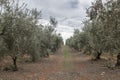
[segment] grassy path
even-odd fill
[[[96,61],[98,62],[93,62],[89,61],[89,57],[85,55],[81,54],[78,52],[71,50],[71,48],[64,46],[55,54],[50,56],[49,58],[45,58],[40,61],[39,61],[35,63],[19,63],[19,70],[18,72],[14,72],[8,71],[9,72],[1,71],[0,72],[0,80],[120,80],[120,69],[114,70],[112,70],[112,71],[104,67],[103,66],[105,61],[104,60]]]
[[[72,70],[73,64],[72,60],[72,56],[71,55],[69,51],[68,53],[68,49],[69,48],[65,47],[63,49],[63,54],[64,58],[63,63],[63,70],[66,70],[64,71],[68,70],[68,71]]]

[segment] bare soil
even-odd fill
[[[20,63],[18,64],[19,68],[19,71],[15,72],[9,71],[0,71],[0,80],[120,80],[120,69],[117,69],[111,70],[104,66],[106,64],[106,60],[91,61],[89,56],[85,55],[84,55],[79,52],[74,51],[69,48],[64,49],[64,46],[62,50],[61,48],[55,55],[50,55],[50,57],[49,58],[45,58],[35,63]]]

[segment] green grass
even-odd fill
[[[64,58],[63,66],[64,70],[70,70],[72,66],[71,57],[70,52],[69,54],[68,49],[65,45],[63,49],[64,49],[63,53],[64,52],[63,54]]]
[[[69,47],[65,46],[63,48],[64,52],[63,50],[64,54],[64,58],[68,59],[69,58],[71,57],[70,53],[68,52],[68,48]]]

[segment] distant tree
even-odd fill
[[[54,34],[52,37],[52,41],[51,50],[52,52],[56,52],[58,48],[59,49],[63,44],[63,41],[61,36],[59,35],[61,34]]]
[[[50,24],[54,27],[56,27],[58,23],[56,19],[55,18],[51,16],[50,19]]]

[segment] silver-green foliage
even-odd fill
[[[120,53],[120,36],[119,38],[120,34],[120,1],[118,0],[106,0],[105,4],[104,2],[103,4],[102,0],[95,0],[95,2],[93,2],[91,6],[87,9],[87,14],[89,18],[90,19],[84,22],[84,26],[81,32],[77,34],[79,36],[78,40],[74,40],[77,39],[77,35],[75,38],[75,35],[70,39],[67,41],[67,44],[71,45],[73,48],[72,44],[73,45],[74,43],[75,47],[89,51],[96,55],[96,54],[99,55],[102,53],[108,53],[113,54],[117,53],[116,54]],[[77,45],[75,44],[79,44],[79,48]]]
[[[49,56],[49,52],[53,50],[52,47],[55,47],[56,50],[55,51],[59,48],[58,45],[61,45],[62,39],[61,37],[54,32],[54,29],[57,24],[57,22],[54,17],[50,20],[53,20],[50,22],[54,24],[52,24],[47,26],[39,25],[38,26],[38,22],[41,17],[41,11],[37,11],[37,9],[34,9],[30,10],[26,8],[26,4],[19,5],[19,0],[15,1],[16,0],[6,0],[6,2],[0,2],[3,4],[0,4],[1,11],[0,18],[0,56],[5,54],[4,53],[4,52],[8,55],[13,59],[14,69],[14,70],[18,70],[17,69],[16,61],[18,56],[21,55],[27,54],[31,56],[33,62],[34,61],[35,61],[41,57],[45,56]],[[58,43],[56,40],[56,39],[60,40]],[[56,45],[57,43],[57,47]]]

